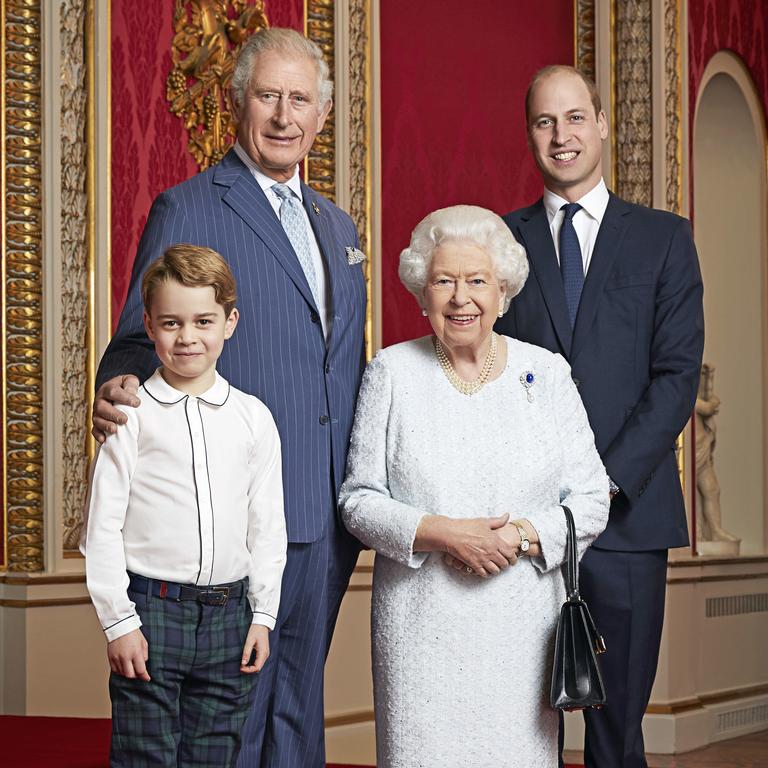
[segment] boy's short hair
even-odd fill
[[[141,293],[145,311],[150,314],[152,299],[158,287],[164,283],[172,280],[188,287],[203,287],[210,286],[214,288],[216,302],[224,308],[225,318],[229,316],[236,303],[236,282],[229,266],[222,256],[213,249],[184,243],[180,243],[169,247],[162,256],[150,264],[142,279]]]

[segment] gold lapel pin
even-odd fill
[[[312,207],[316,215],[320,216],[320,210],[318,206],[315,202],[312,202]]]

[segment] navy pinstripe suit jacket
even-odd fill
[[[159,364],[143,328],[140,283],[145,268],[172,244],[186,242],[213,248],[226,258],[237,280],[240,321],[234,336],[226,343],[217,368],[234,386],[263,400],[275,417],[282,443],[285,510],[290,543],[317,541],[334,514],[339,487],[344,478],[347,451],[359,384],[365,363],[364,336],[366,293],[362,264],[349,265],[344,246],[359,246],[356,228],[348,215],[302,183],[303,201],[327,266],[329,298],[333,311],[332,327],[327,344],[314,301],[300,264],[279,221],[261,188],[233,150],[216,166],[159,195],[154,202],[138,248],[127,299],[115,335],[102,358],[97,375],[97,386],[116,375],[134,373],[144,382]]]

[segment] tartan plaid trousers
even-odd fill
[[[111,673],[109,686],[112,704],[112,737],[110,759],[110,768],[223,768],[234,765],[239,751],[241,730],[249,710],[255,675],[243,675],[239,669],[243,644],[253,617],[245,588],[241,597],[229,600],[223,606],[210,606],[191,601],[165,599],[129,590],[129,596],[135,603],[149,647],[148,671],[151,678],[149,682],[127,678]]]

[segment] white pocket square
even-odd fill
[[[356,248],[352,247],[345,247],[345,251],[347,256],[348,264],[353,265],[358,264],[366,260],[367,256],[360,250]]]

